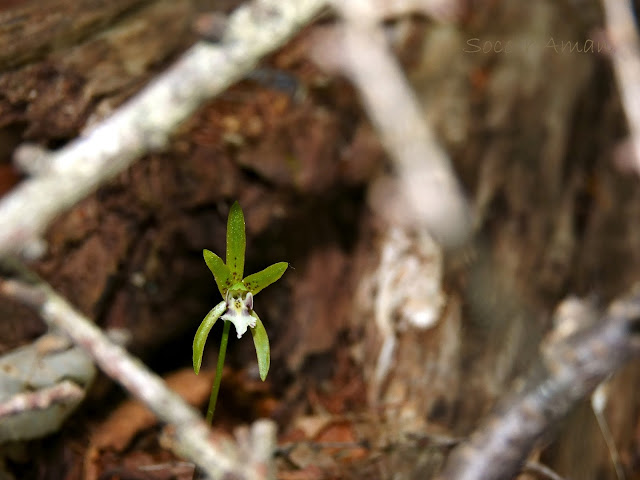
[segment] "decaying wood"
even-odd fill
[[[42,270],[79,308],[104,323],[128,324],[144,346],[143,322],[175,340],[169,322],[192,316],[209,301],[210,291],[199,286],[195,251],[216,242],[227,199],[239,198],[255,218],[256,261],[283,253],[296,267],[286,293],[271,304],[274,350],[282,369],[272,383],[275,392],[285,392],[277,409],[265,409],[285,425],[297,412],[337,412],[364,407],[358,389],[368,389],[370,404],[378,415],[367,421],[368,441],[393,439],[381,450],[369,477],[430,478],[443,462],[444,450],[432,451],[406,442],[407,434],[465,436],[517,380],[537,352],[538,339],[549,326],[550,313],[557,300],[571,293],[593,294],[607,301],[638,279],[640,223],[628,220],[640,217],[640,193],[636,181],[615,170],[610,153],[624,131],[606,56],[593,53],[576,53],[546,45],[551,41],[583,42],[600,20],[596,1],[572,2],[502,0],[478,4],[456,25],[413,19],[386,23],[384,34],[395,40],[419,107],[413,109],[431,122],[436,156],[446,151],[475,214],[473,229],[480,241],[457,269],[448,270],[438,251],[418,236],[395,237],[379,217],[388,204],[384,189],[370,194],[372,210],[361,209],[360,189],[372,178],[358,161],[381,153],[371,127],[353,116],[352,90],[326,88],[334,79],[299,75],[312,100],[289,99],[249,89],[231,93],[240,108],[224,102],[202,109],[164,155],[152,155],[100,194],[76,208],[51,230],[49,240],[54,248]],[[44,143],[64,137],[88,119],[91,124],[120,102],[107,97],[131,94],[150,71],[114,83],[103,79],[72,52],[53,50],[53,63],[75,72],[86,70],[88,80],[74,98],[71,74],[58,84],[71,100],[106,97],[97,111],[79,100],[71,110],[72,128],[44,129],[48,118],[40,112],[63,111],[30,99],[29,88],[17,95],[6,125],[29,124],[28,136]],[[635,453],[638,369],[613,379],[607,414],[626,469]],[[584,443],[566,436],[542,459],[567,478],[594,479],[553,463],[561,456],[591,473],[611,469],[605,446],[587,447],[576,455]],[[538,408],[563,390],[552,382],[530,387],[503,419],[526,420],[526,405]],[[421,11],[427,4],[454,5],[439,1],[384,2]],[[11,78],[18,84],[32,72],[51,72],[23,64]],[[402,112],[382,118],[404,135]],[[497,51],[498,41],[513,40],[513,52]],[[280,59],[279,68],[303,64],[300,53],[293,62]],[[254,359],[239,344],[235,360]],[[548,417],[535,416],[535,437]],[[560,355],[596,344],[588,343],[555,352]],[[98,54],[103,43],[97,40],[86,50]],[[486,42],[490,50],[477,52],[470,47]],[[599,434],[595,424],[583,431],[592,437]],[[488,433],[509,434],[507,427],[495,427]],[[531,441],[518,438],[525,456]],[[33,104],[31,118],[18,108]],[[379,79],[373,74],[361,76],[362,83]],[[434,294],[415,298],[420,287]],[[137,66],[131,55],[120,66]],[[412,283],[416,270],[428,277]],[[57,157],[44,151],[45,164]],[[571,419],[563,429],[576,433]],[[396,249],[383,262],[384,249]],[[296,229],[314,232],[310,239]]]
[[[0,6],[0,44],[2,48],[0,52],[0,71],[15,67],[38,58],[54,50],[69,47],[102,28],[119,15],[144,3],[149,0],[128,0],[100,1],[82,0],[71,2],[63,0],[18,0],[15,5]]]
[[[471,435],[470,439],[452,452],[445,469],[438,478],[442,480],[507,480],[517,475],[524,465],[527,457],[536,443],[564,417],[602,382],[618,370],[631,359],[640,355],[640,285],[636,285],[629,294],[613,302],[601,320],[559,340],[549,347],[545,357],[547,370],[542,379],[511,401],[504,401],[499,409],[485,420],[482,427]]]
[[[262,56],[280,46],[299,28],[314,17],[325,4],[320,0],[310,0],[291,4],[264,1],[239,9],[230,18],[224,41],[220,44],[199,43],[190,48],[174,66],[110,117],[59,151],[50,154],[48,174],[25,181],[0,202],[0,223],[7,226],[0,233],[0,254],[18,250],[38,236],[55,216],[65,210],[105,181],[123,170],[144,153],[165,147],[174,128],[191,114],[207,99],[219,93],[252,69]]]
[[[172,427],[172,432],[168,437],[167,443],[176,454],[192,461],[212,478],[219,478],[226,474],[233,474],[240,478],[266,478],[269,458],[264,452],[273,451],[275,438],[275,427],[264,425],[259,428],[268,430],[269,434],[256,436],[262,441],[267,441],[268,445],[253,445],[250,451],[260,452],[253,463],[248,456],[229,440],[222,438],[210,438],[210,429],[201,416],[178,395],[167,387],[161,378],[146,368],[140,361],[112,342],[88,319],[78,312],[44,283],[34,286],[13,280],[1,280],[0,293],[23,302],[37,311],[45,322],[64,333],[77,345],[84,349],[96,362],[105,373],[118,382],[129,392],[150,408],[158,418]]]
[[[107,4],[99,5],[90,14],[97,23],[81,38],[68,45],[47,44],[48,51],[41,57],[31,49],[38,36],[16,44],[28,54],[35,56],[29,62],[0,70],[0,127],[4,128],[5,140],[12,148],[1,155],[8,158],[16,143],[22,140],[37,142],[42,147],[48,144],[48,139],[69,140],[76,137],[80,131],[104,118],[116,107],[142,87],[152,75],[159,73],[166,62],[193,42],[190,26],[193,10],[191,0],[154,0],[125,11],[112,18]],[[61,25],[55,25],[54,35],[73,35],[75,23],[62,16]],[[21,21],[39,22],[37,2],[30,2],[31,14],[19,17]],[[59,19],[58,10],[50,11],[46,9],[40,15],[50,14]],[[12,10],[7,10],[5,16],[16,15]],[[80,16],[79,25],[83,24],[82,12],[76,12]],[[17,39],[5,39],[15,43]],[[61,7],[63,15],[67,12]]]

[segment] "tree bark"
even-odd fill
[[[303,415],[320,411],[345,417],[354,412],[367,412],[367,420],[356,422],[369,456],[337,470],[340,477],[433,478],[442,468],[449,447],[425,448],[425,437],[466,438],[515,386],[529,382],[530,365],[541,361],[540,342],[551,331],[554,308],[567,296],[591,297],[603,307],[639,280],[640,196],[636,177],[623,169],[625,120],[616,89],[597,1],[573,2],[499,0],[473,3],[455,23],[437,23],[420,16],[389,20],[386,34],[441,148],[447,153],[473,212],[473,241],[454,251],[443,251],[428,233],[408,230],[389,221],[395,179],[379,138],[363,110],[356,90],[344,78],[321,71],[309,58],[319,32],[336,21],[333,17],[313,26],[267,60],[258,72],[204,105],[175,131],[165,151],[151,153],[57,219],[46,233],[47,253],[32,265],[69,302],[103,328],[127,328],[133,335],[132,351],[165,370],[189,364],[192,334],[216,299],[214,284],[200,255],[203,248],[223,254],[227,208],[237,198],[246,213],[248,272],[285,259],[294,268],[258,302],[272,344],[271,403],[252,404],[242,384],[227,398],[246,409],[242,422],[267,411],[288,435]],[[0,10],[0,76],[0,162],[7,172],[13,149],[25,141],[58,148],[113,111],[196,40],[190,26],[203,7],[194,0],[167,1],[67,2],[15,2]],[[567,478],[614,479],[615,471],[591,409],[581,407],[560,426],[552,447],[539,446],[541,460]],[[610,380],[605,414],[629,479],[638,476],[638,365],[633,363]],[[8,351],[42,332],[38,319],[2,298],[0,312],[10,312],[13,322],[0,322],[1,351]],[[251,342],[230,343],[231,368],[257,379]]]

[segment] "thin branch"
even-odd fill
[[[634,15],[630,0],[602,0],[605,16],[607,38],[611,41],[613,47],[611,54],[619,88],[621,98],[627,117],[631,143],[635,156],[633,164],[635,171],[640,175],[640,85],[637,80],[640,76],[640,42],[634,21]]]
[[[489,480],[510,479],[519,473],[529,453],[539,439],[561,419],[582,399],[588,396],[600,383],[634,357],[640,356],[640,283],[628,295],[613,303],[600,321],[559,341],[546,356],[547,371],[543,380],[495,413],[464,443],[453,451],[439,480]]]
[[[41,388],[34,391],[25,391],[15,394],[0,402],[0,444],[17,441],[23,441],[48,435],[58,430],[64,421],[84,398],[84,389],[72,381],[63,380],[54,385]]]
[[[567,480],[548,467],[542,464],[537,462],[529,461],[524,465],[523,471],[527,473],[531,473],[535,475],[539,478],[549,480]]]
[[[0,404],[0,418],[5,420],[9,417],[23,413],[27,411],[40,410],[44,410],[55,404],[60,404],[79,403],[84,397],[84,391],[76,384],[68,380],[64,380],[57,385],[32,392],[27,392],[14,395],[8,400]]]
[[[279,47],[303,26],[314,18],[325,4],[324,0],[257,0],[251,4],[239,8],[231,16],[221,44],[201,42],[194,45],[166,72],[100,124],[58,151],[44,154],[39,163],[49,164],[48,172],[22,183],[0,202],[0,256],[19,251],[40,235],[57,215],[69,208],[96,188],[126,168],[146,152],[164,148],[168,142],[170,133],[205,101],[218,94],[253,69],[260,58]]]
[[[269,440],[267,445],[253,445],[249,448],[240,448],[232,442],[218,437],[211,437],[209,428],[200,415],[183,401],[181,397],[167,387],[160,377],[151,372],[138,360],[121,347],[111,342],[92,322],[77,311],[45,284],[32,285],[13,280],[0,280],[0,293],[21,302],[36,310],[47,324],[62,331],[77,345],[85,350],[96,362],[104,372],[119,383],[128,391],[150,408],[159,419],[172,427],[169,444],[177,455],[192,461],[212,478],[220,478],[225,474],[232,474],[241,479],[266,479],[270,469],[265,464],[264,451],[273,451],[275,439],[274,427],[269,425],[256,427],[260,434],[254,436],[263,442]],[[252,451],[260,452],[260,459],[253,456]]]
[[[396,209],[393,216],[401,224],[420,228],[426,225],[432,235],[444,246],[455,246],[465,242],[470,231],[470,215],[468,205],[447,154],[424,116],[399,64],[388,46],[381,26],[378,22],[380,15],[370,0],[355,0],[351,2],[333,2],[334,7],[342,14],[346,22],[325,35],[324,41],[319,41],[313,53],[319,64],[326,68],[341,71],[348,76],[357,88],[370,118],[395,164],[400,185],[399,190],[402,196],[402,206]]]
[[[604,382],[597,387],[591,397],[591,405],[603,438],[609,452],[610,458],[616,473],[617,480],[625,480],[625,475],[623,466],[618,449],[615,442],[615,439],[610,429],[604,412],[608,399],[609,382]]]

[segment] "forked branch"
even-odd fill
[[[529,454],[541,437],[561,419],[581,400],[588,396],[597,386],[631,359],[640,355],[640,283],[626,295],[612,303],[602,318],[593,325],[560,340],[548,350],[545,356],[546,370],[544,378],[522,394],[507,402],[487,419],[484,423],[468,440],[453,451],[439,480],[488,480],[511,479],[520,472]]]

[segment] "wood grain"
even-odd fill
[[[52,51],[75,43],[110,24],[118,16],[149,1],[141,0],[43,0],[18,0],[0,3],[0,71],[16,67],[39,58]]]

